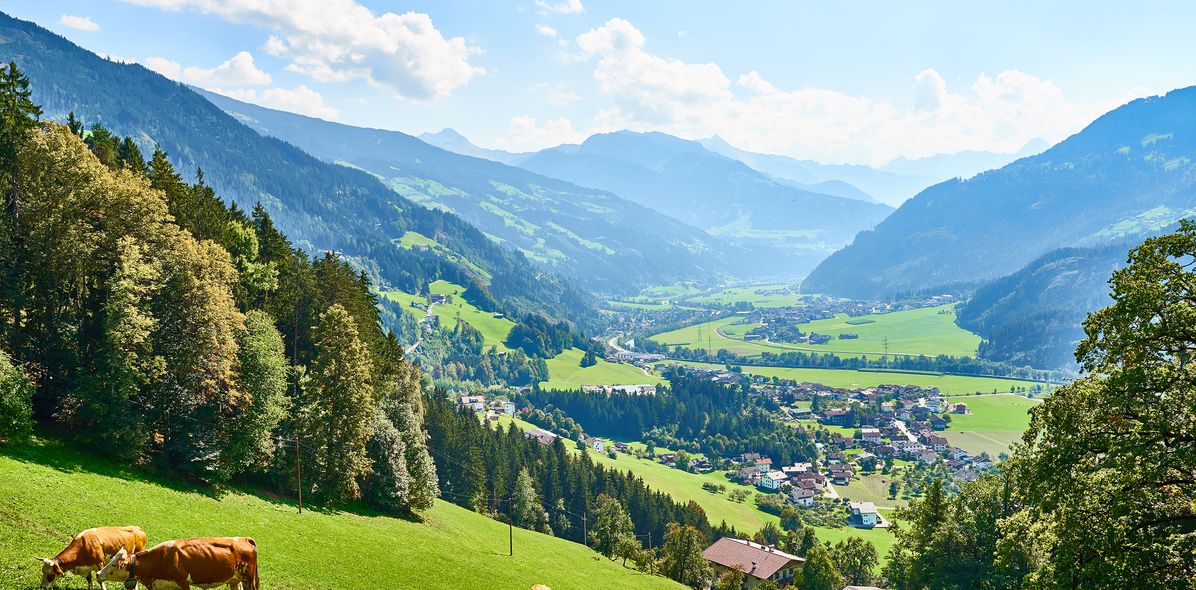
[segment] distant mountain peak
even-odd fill
[[[435,139],[443,141],[459,141],[473,145],[471,141],[453,128],[445,128],[437,132],[427,132],[419,135],[419,139]]]

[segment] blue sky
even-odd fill
[[[718,134],[743,148],[827,161],[881,164],[893,158],[977,150],[1013,152],[1035,136],[1057,142],[1106,111],[1131,99],[1195,83],[1188,59],[1196,53],[1196,4],[1175,2],[1122,8],[1114,3],[1049,2],[943,2],[881,3],[699,2],[561,0],[418,2],[357,0],[46,0],[2,3],[10,14],[37,22],[98,53],[144,64],[168,76],[257,103],[352,124],[418,133],[452,127],[484,146],[515,150],[537,149],[616,129],[661,130],[693,139]]]

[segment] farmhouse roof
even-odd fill
[[[703,556],[709,561],[727,568],[736,568],[755,578],[767,579],[783,568],[792,565],[799,565],[805,562],[803,558],[745,540],[723,537],[703,551]]]

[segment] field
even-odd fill
[[[974,356],[980,340],[978,336],[957,326],[953,309],[950,305],[851,318],[845,315],[798,325],[802,331],[830,335],[835,338],[823,345],[753,341],[748,343],[742,340],[744,334],[757,324],[744,322],[742,316],[731,316],[651,336],[653,340],[665,344],[705,350],[714,355],[721,348],[736,354],[751,356],[766,352],[778,353],[791,350],[833,353],[843,357],[884,356],[886,336],[889,354]],[[853,333],[859,335],[858,339],[838,340],[840,333]]]
[[[630,471],[654,489],[665,492],[678,502],[695,501],[703,507],[712,526],[724,520],[739,531],[749,535],[760,529],[766,522],[779,522],[778,517],[759,510],[755,507],[753,499],[757,488],[734,483],[721,472],[702,474],[691,473],[672,468],[656,461],[639,459],[634,456],[620,453],[615,460],[603,454],[590,452],[593,462],[624,471]],[[819,540],[837,542],[851,536],[862,537],[874,543],[883,559],[893,541],[891,536],[885,529],[865,530],[847,527],[837,528],[815,527]],[[737,489],[745,490],[752,494],[743,502],[735,502],[730,499],[730,492]],[[714,483],[726,486],[727,490],[717,495],[702,488],[702,483]],[[536,427],[521,420],[513,419],[520,428],[526,429]],[[499,422],[504,426],[513,420],[503,416]],[[642,449],[643,444],[632,442],[631,447]],[[569,444],[568,449],[575,450],[575,445]],[[886,503],[878,506],[888,506],[894,504]],[[657,452],[668,451],[658,448]]]
[[[745,374],[757,375],[824,384],[831,387],[849,388],[868,387],[885,384],[936,387],[944,394],[962,394],[1008,392],[1011,386],[1027,388],[1044,384],[1037,382],[987,377],[944,375],[935,373],[895,372],[862,370],[817,369],[751,366],[745,365],[741,367]],[[715,368],[723,366],[702,363],[682,362],[686,365]]]
[[[682,300],[686,303],[699,304],[733,305],[740,302],[747,302],[758,308],[770,308],[795,306],[811,296],[792,292],[782,293],[761,293],[761,291],[776,291],[792,287],[792,285],[778,284],[742,287],[729,287],[712,293],[688,297]]]
[[[39,567],[31,557],[53,555],[78,531],[102,524],[137,524],[147,531],[151,543],[190,536],[251,535],[259,546],[262,586],[280,590],[336,588],[346,590],[384,588],[528,588],[540,582],[554,589],[682,588],[668,580],[625,569],[578,544],[520,529],[514,529],[514,557],[508,557],[508,526],[445,502],[438,502],[421,523],[373,515],[307,510],[299,516],[293,505],[239,492],[218,495],[167,479],[153,479],[102,460],[65,449],[54,442],[0,451],[0,589],[37,589]],[[71,575],[55,584],[57,588],[86,588],[86,580]]]
[[[807,345],[809,350],[823,350],[856,355],[860,353],[885,353],[885,338],[888,338],[888,351],[894,353],[934,356],[940,354],[969,357],[974,356],[981,340],[979,336],[961,328],[955,322],[954,304],[941,306],[856,317],[852,318],[842,314],[834,318],[815,321],[797,325],[802,332],[832,335],[834,339],[823,345]],[[853,333],[859,335],[858,339],[838,340],[839,333]]]
[[[441,280],[429,284],[430,294],[443,294],[452,296],[452,304],[438,304],[433,307],[433,313],[440,317],[441,325],[452,329],[458,317],[483,333],[485,347],[497,346],[498,350],[509,350],[503,343],[514,324],[511,320],[494,317],[492,312],[480,310],[464,299],[461,295],[465,289],[459,285]],[[426,298],[399,291],[383,291],[381,295],[403,305],[406,310],[422,318],[424,311],[409,306],[412,301],[426,304]]]
[[[638,368],[630,364],[611,363],[599,357],[595,366],[582,368],[579,363],[585,354],[579,349],[572,348],[547,361],[550,380],[539,384],[542,389],[576,389],[583,385],[613,385],[661,383],[662,379],[655,375],[646,375]]]
[[[994,460],[1000,452],[1008,452],[1010,444],[1019,440],[1029,424],[1029,409],[1039,402],[1024,397],[1007,394],[998,395],[966,396],[948,398],[954,402],[965,402],[972,413],[964,415],[951,415],[950,427],[944,434],[951,444],[972,452],[987,452]]]

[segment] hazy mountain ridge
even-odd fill
[[[617,132],[592,136],[580,145],[566,145],[544,150],[519,165],[524,168],[549,176],[609,191],[691,224],[751,252],[750,256],[741,260],[740,267],[755,276],[801,276],[833,249],[847,242],[858,231],[872,226],[892,211],[888,206],[852,199],[814,193],[783,184],[735,159],[711,152],[699,143],[660,133]]]
[[[802,290],[863,298],[881,297],[968,282],[985,281],[1015,272],[1049,250],[1079,244],[1094,245],[1155,232],[1196,209],[1196,88],[1185,88],[1160,97],[1138,99],[1104,115],[1078,133],[1041,154],[1024,158],[966,181],[955,179],[930,187],[906,203],[872,231],[861,232],[852,244],[826,259],[806,280]]]
[[[496,241],[518,249],[531,258],[598,291],[635,293],[646,284],[670,283],[681,280],[707,280],[724,275],[731,268],[725,261],[726,245],[698,229],[607,192],[585,188],[486,159],[465,156],[430,145],[402,132],[354,127],[253,105],[205,91],[205,97],[260,133],[288,141],[326,161],[347,163],[379,177],[392,189],[421,205],[451,211],[473,224]]]

